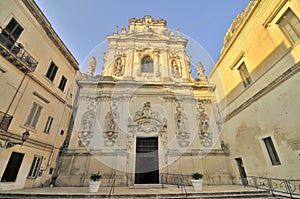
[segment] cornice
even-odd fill
[[[28,76],[34,81],[42,87],[49,93],[61,102],[63,103],[67,103],[66,99],[65,99],[60,96],[53,90],[52,90],[43,83],[36,77],[32,74],[29,73]],[[68,104],[68,107],[72,108],[72,105]],[[47,103],[48,100],[46,99],[42,99]],[[32,93],[35,95],[36,95],[36,92]],[[38,97],[40,97],[39,95]]]
[[[225,122],[229,121],[231,119],[239,113],[248,107],[253,103],[258,100],[265,95],[271,91],[279,85],[284,82],[295,74],[300,71],[300,62],[298,62],[284,72],[273,81],[266,86],[255,94],[245,102],[226,115],[225,120]]]
[[[235,19],[233,20],[224,37],[224,41],[223,46],[220,52],[220,55],[214,66],[211,70],[208,76],[209,78],[213,72],[217,69],[219,64],[223,59],[230,48],[240,34],[242,29],[244,28],[246,23],[247,23],[254,12],[258,5],[262,0],[250,0],[249,4],[247,6],[243,11],[239,13]]]
[[[35,0],[22,0],[22,1],[24,4],[33,15],[40,24],[45,31],[47,35],[59,50],[64,56],[67,60],[72,66],[75,70],[79,70],[79,64],[77,61],[68,49],[63,42],[59,37],[52,27],[50,23],[37,5],[34,1]]]
[[[263,24],[263,25],[265,28],[269,27],[271,22],[276,16],[285,4],[289,1],[292,1],[290,0],[283,0],[279,2],[276,6],[274,10],[268,17]]]

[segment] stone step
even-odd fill
[[[38,198],[45,199],[53,198],[68,199],[72,198],[76,199],[91,198],[97,199],[104,198],[118,199],[116,198],[131,199],[138,199],[142,198],[151,199],[179,199],[183,198],[200,199],[208,199],[243,198],[262,198],[266,199],[268,198],[272,198],[269,192],[265,191],[240,191],[236,192],[214,192],[204,193],[170,194],[155,194],[157,193],[149,194],[114,194],[110,196],[106,194],[96,193],[86,193],[82,194],[74,193],[0,193],[0,198],[8,198],[6,199],[12,198],[19,199],[17,198],[28,199]]]
[[[168,185],[162,184],[136,184],[134,185],[129,187],[129,189],[150,189],[148,188],[155,189],[164,188],[168,187]]]

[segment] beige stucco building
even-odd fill
[[[181,37],[180,32],[167,29],[166,21],[162,19],[158,20],[154,19],[150,16],[146,16],[140,19],[133,18],[129,20],[128,29],[122,28],[120,32],[117,27],[113,35],[107,36],[108,48],[103,57],[104,63],[101,75],[94,75],[97,59],[91,56],[88,68],[88,73],[83,75],[77,82],[79,87],[74,126],[68,150],[63,155],[63,164],[56,182],[57,186],[86,186],[92,173],[99,172],[102,176],[102,185],[130,186],[138,184],[181,183],[177,181],[181,176],[183,183],[190,184],[191,174],[195,172],[205,173],[206,184],[230,184],[230,171],[227,166],[225,153],[221,149],[218,140],[219,133],[215,120],[216,111],[213,104],[211,93],[214,86],[207,83],[201,62],[197,63],[198,78],[191,77],[190,58],[186,53],[187,40]]]
[[[33,0],[12,0],[8,1],[0,1],[0,97],[0,141],[1,145],[0,152],[0,190],[15,189],[46,186],[50,184],[51,177],[56,167],[56,158],[61,147],[66,137],[72,112],[72,105],[73,81],[78,70],[78,63],[60,39]],[[29,133],[27,140],[22,144],[22,134],[25,132]]]
[[[299,100],[300,94],[299,85],[300,75],[299,71],[300,67],[300,2],[296,0],[255,0],[250,2],[248,6],[232,23],[224,39],[224,44],[219,58],[209,75],[210,82],[216,86],[215,92],[221,118],[219,122],[223,124],[221,137],[230,152],[230,160],[233,170],[233,176],[237,179],[247,176],[254,176],[270,178],[291,179],[300,179],[299,167],[300,143],[300,124],[299,119],[300,105]],[[244,180],[244,183],[252,183],[249,181]]]

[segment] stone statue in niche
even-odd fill
[[[187,117],[184,111],[183,107],[181,107],[180,102],[176,108],[175,118],[176,130],[176,138],[178,143],[181,147],[185,147],[189,145],[190,141],[189,140],[190,136],[190,132],[188,130],[186,125],[187,123]]]
[[[178,62],[176,59],[172,59],[171,62],[172,71],[173,77],[178,78],[181,76],[180,73],[179,69]]]
[[[93,75],[95,71],[97,62],[95,57],[92,57],[89,61],[88,66],[88,70],[87,75],[92,76],[93,76]]]
[[[105,146],[113,146],[115,143],[118,136],[118,133],[116,129],[116,121],[115,123],[116,116],[111,109],[110,111],[108,111],[105,117],[106,127],[105,126],[106,130],[104,133],[105,142]]]
[[[117,76],[122,76],[124,74],[125,60],[124,56],[120,57],[119,57],[115,60],[114,69],[114,75]]]
[[[78,138],[79,138],[78,142],[79,146],[85,146],[87,147],[90,143],[94,133],[94,129],[95,115],[93,112],[89,111],[82,116],[81,129],[78,133]]]
[[[210,132],[209,131],[209,118],[207,114],[205,112],[205,108],[204,108],[202,103],[199,103],[199,113],[198,117],[199,121],[199,128],[198,132],[201,143],[204,147],[211,147],[213,143],[212,140],[212,136]]]

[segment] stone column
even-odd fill
[[[136,53],[135,60],[135,72],[137,76],[140,76],[141,74],[141,50],[136,50],[136,51],[135,55]]]
[[[154,73],[156,77],[159,77],[160,76],[159,61],[159,51],[157,50],[153,50],[154,58]]]

